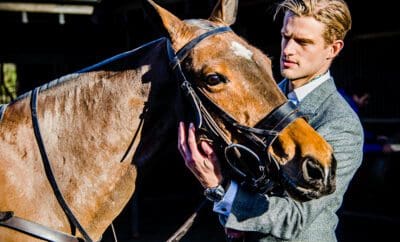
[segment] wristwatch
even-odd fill
[[[225,190],[222,185],[218,185],[217,187],[206,188],[204,191],[204,194],[207,199],[213,202],[218,202],[222,199],[225,194]]]

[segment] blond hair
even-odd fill
[[[323,33],[323,37],[326,43],[329,44],[336,40],[343,40],[348,32],[351,28],[352,23],[350,11],[345,1],[341,0],[285,0],[278,5],[275,13],[274,20],[280,12],[284,13],[288,12],[288,11],[297,16],[306,16],[314,18],[325,25],[325,32]]]

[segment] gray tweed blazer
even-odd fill
[[[332,145],[337,162],[336,190],[333,194],[314,200],[301,203],[287,197],[268,196],[259,194],[250,193],[240,188],[232,205],[231,213],[228,218],[222,219],[226,227],[243,231],[248,231],[246,242],[253,241],[287,241],[320,242],[337,241],[335,232],[338,222],[338,217],[336,213],[342,203],[344,195],[352,178],[362,162],[363,130],[358,116],[338,92],[333,79],[328,79],[304,98],[299,105],[299,110],[309,118],[309,123],[315,129]],[[287,81],[283,80],[279,85],[286,94]]]

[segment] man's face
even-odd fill
[[[280,66],[282,76],[291,80],[295,88],[303,85],[313,78],[326,72],[328,69],[332,61],[332,46],[325,43],[323,36],[325,25],[311,17],[299,17],[287,12],[284,18],[284,22],[281,31],[282,38],[281,43],[281,53]]]

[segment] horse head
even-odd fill
[[[224,155],[227,159],[232,153],[244,157],[238,161],[234,158],[226,160],[234,171],[245,178],[249,178],[258,187],[262,185],[256,183],[264,182],[268,187],[266,176],[272,177],[276,174],[274,181],[279,183],[293,198],[301,201],[317,198],[332,193],[335,189],[335,175],[336,163],[331,146],[289,105],[285,96],[280,90],[273,77],[270,58],[238,36],[227,28],[235,22],[238,0],[219,0],[209,19],[182,20],[152,1],[148,0],[149,6],[154,9],[159,21],[169,35],[173,48],[178,54],[178,63],[182,68],[184,77],[189,80],[194,89],[200,103],[195,104],[203,107],[212,106],[206,113],[198,111],[199,115],[212,117],[212,120],[206,120],[208,124],[206,135],[215,141],[214,137],[210,137],[210,125],[215,124],[211,129],[218,130],[218,137],[226,143]],[[218,32],[217,29],[222,29],[221,33],[206,35],[211,31]],[[256,160],[255,168],[250,164],[252,159]],[[232,145],[245,142],[246,146]],[[261,151],[262,155],[253,151]],[[232,150],[227,149],[228,145]]]

